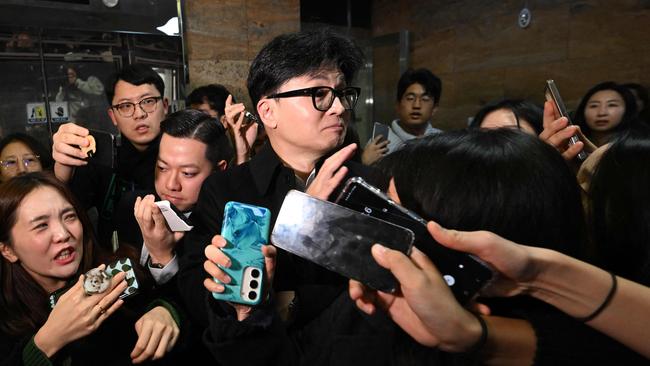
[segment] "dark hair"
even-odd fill
[[[161,96],[164,96],[165,86],[163,80],[158,73],[155,72],[151,67],[140,64],[133,64],[122,67],[122,70],[116,73],[110,78],[106,92],[109,105],[113,105],[113,100],[116,84],[121,80],[137,86],[145,84],[152,84],[157,89]]]
[[[589,232],[592,234],[597,252],[598,265],[646,286],[650,286],[650,192],[647,188],[650,183],[650,129],[643,124],[621,133],[601,158],[590,183],[588,213]]]
[[[648,94],[648,90],[643,86],[641,84],[635,83],[624,83],[626,84],[622,84],[622,86],[634,91],[635,91],[638,96],[639,99],[643,101],[644,105],[644,109],[648,109],[650,103],[650,99]],[[640,109],[640,106],[637,105],[637,109]]]
[[[230,162],[234,155],[233,149],[223,126],[219,121],[200,111],[191,109],[187,109],[178,111],[167,116],[167,118],[161,122],[161,132],[177,138],[188,138],[196,140],[206,144],[206,159],[212,163],[213,169],[217,168],[219,161],[224,160]]]
[[[446,227],[462,230],[488,230],[518,243],[550,248],[578,257],[583,255],[584,234],[583,213],[578,185],[574,174],[554,148],[535,137],[516,130],[502,129],[487,130],[479,129],[446,132],[408,141],[402,148],[380,160],[377,166],[386,174],[394,178],[398,195],[402,204],[427,219],[432,219]]]
[[[13,142],[21,142],[27,146],[33,153],[39,156],[39,159],[44,170],[49,170],[53,167],[53,162],[50,151],[42,144],[34,138],[26,134],[22,133],[13,133],[6,136],[0,140],[0,153],[4,150],[6,146]]]
[[[621,85],[611,81],[607,81],[598,84],[588,90],[581,100],[580,104],[576,110],[573,122],[578,125],[587,137],[591,136],[592,131],[586,123],[585,114],[586,105],[591,97],[599,91],[610,90],[617,92],[623,99],[625,106],[625,112],[619,125],[618,125],[610,132],[617,132],[625,129],[632,125],[636,124],[636,120],[637,110],[635,98],[629,90]]]
[[[211,84],[195,88],[189,95],[187,99],[187,105],[193,105],[206,103],[222,117],[225,113],[225,104],[227,97],[231,94],[223,85],[217,84]],[[233,104],[235,100],[233,96]]]
[[[350,39],[327,29],[316,30],[280,35],[264,46],[252,62],[247,81],[247,86],[252,103],[255,107],[260,99],[277,91],[281,85],[293,78],[307,75],[312,76],[318,75],[321,71],[331,69],[340,70],[344,76],[346,83],[349,84],[363,63],[364,58],[361,49]]]
[[[440,79],[429,70],[424,68],[419,69],[409,69],[402,74],[398,82],[397,89],[397,101],[401,100],[406,90],[410,86],[416,83],[422,85],[426,93],[433,97],[435,106],[439,105],[442,89],[442,84]]]
[[[0,305],[0,329],[5,333],[18,336],[27,334],[34,331],[45,322],[49,314],[48,294],[23,267],[19,262],[12,263],[0,256],[0,284],[1,288]],[[18,176],[0,185],[0,242],[11,247],[13,243],[11,232],[17,220],[16,214],[25,197],[36,189],[43,187],[49,187],[55,190],[71,203],[77,214],[84,230],[83,249],[82,259],[76,277],[92,268],[94,255],[93,250],[94,239],[92,233],[92,227],[83,208],[74,198],[72,194],[65,185],[49,173],[35,172]]]
[[[477,112],[469,126],[471,128],[480,128],[483,121],[489,113],[502,109],[510,110],[514,114],[518,128],[521,129],[520,122],[521,119],[529,123],[538,136],[543,130],[543,109],[532,102],[521,99],[500,99],[487,104]]]

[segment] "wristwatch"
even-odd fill
[[[160,269],[162,269],[166,266],[160,263],[153,263],[151,257],[152,256],[149,256],[147,262],[148,267],[153,268]]]

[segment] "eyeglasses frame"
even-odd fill
[[[142,106],[142,102],[149,99],[155,99],[156,101],[155,106],[157,106],[157,103],[163,99],[163,97],[161,96],[154,96],[152,97],[146,97],[142,99],[136,103],[130,102],[125,102],[119,103],[115,105],[111,105],[110,108],[116,111],[121,117],[128,118],[132,117],[135,114],[136,110],[135,105],[139,106],[141,110],[145,113],[151,113],[155,112],[156,108],[156,107],[150,112],[146,111]],[[119,105],[130,104],[134,105],[133,111],[130,115],[126,116],[122,114],[119,109]]]
[[[355,107],[360,95],[361,88],[357,87],[346,87],[339,90],[326,86],[315,86],[317,87],[312,87],[288,91],[279,93],[275,93],[267,96],[267,99],[283,98],[287,98],[301,96],[311,96],[313,105],[316,110],[323,112],[325,112],[331,108],[337,96],[346,110],[353,110]],[[316,91],[325,88],[331,90],[334,96],[331,100],[327,109],[323,110],[318,108],[316,102]],[[356,93],[356,98],[353,105],[350,106],[350,108],[346,108],[343,102],[345,90],[354,90]]]

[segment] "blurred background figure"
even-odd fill
[[[187,98],[187,104],[190,108],[200,110],[214,118],[218,119],[222,123],[227,130],[228,126],[224,119],[226,100],[231,93],[222,84],[210,84],[194,89]]]
[[[28,135],[20,133],[13,133],[0,140],[0,182],[3,182],[15,176],[29,172],[33,172],[45,170],[50,170],[52,166],[52,162],[50,154],[48,150],[34,138]]]
[[[532,102],[520,99],[501,99],[487,104],[477,112],[469,126],[471,128],[494,128],[509,127],[516,128],[526,133],[536,136],[542,132],[543,128],[542,122],[543,110]]]
[[[648,94],[648,90],[643,85],[636,83],[626,83],[622,85],[629,89],[632,93],[635,99],[637,106],[638,116],[641,122],[650,123],[650,98]]]
[[[84,81],[78,67],[71,65],[63,65],[63,71],[65,74],[65,80],[58,90],[55,100],[61,102],[68,101],[68,107],[70,120],[88,128],[103,129],[109,128],[110,124],[101,125],[98,116],[106,116],[105,110],[108,106],[104,99],[105,88],[100,79],[95,76],[87,76]]]
[[[575,112],[574,123],[580,127],[585,136],[591,140],[597,146],[601,146],[608,142],[618,133],[637,123],[637,108],[635,99],[632,93],[625,87],[612,81],[606,81],[598,84],[591,88],[584,96]]]

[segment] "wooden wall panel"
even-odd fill
[[[235,96],[238,100],[250,103],[245,85],[250,62],[265,44],[279,34],[298,31],[300,27],[300,15],[299,0],[187,0],[186,5],[186,32],[190,77],[188,92],[199,86],[211,83],[219,83],[225,85]]]
[[[502,97],[521,97],[542,103],[545,78],[552,78],[556,80],[569,108],[575,108],[586,90],[600,81],[638,82],[650,86],[650,7],[645,0],[595,1],[559,0],[528,2],[533,16],[531,26],[521,30],[515,21],[524,2],[515,0],[495,1],[479,1],[375,0],[373,4],[373,37],[406,29],[411,32],[411,67],[428,67],[443,80],[443,92],[440,109],[434,119],[434,126],[445,128],[464,127],[468,116],[472,116],[485,102]]]

